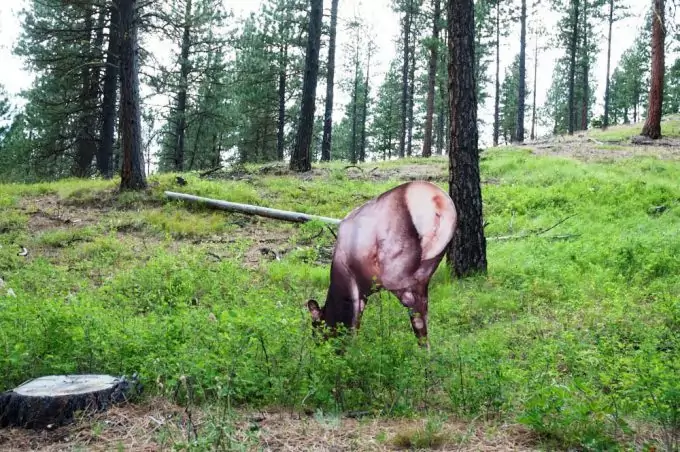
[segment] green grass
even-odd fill
[[[527,239],[488,241],[489,275],[455,282],[442,264],[430,285],[430,356],[416,346],[405,309],[388,293],[370,298],[361,329],[342,356],[334,354],[331,344],[315,344],[304,302],[311,297],[323,300],[329,277],[329,266],[316,261],[333,239],[314,224],[299,226],[205,210],[178,202],[162,204],[162,190],[170,189],[235,201],[340,217],[364,201],[399,182],[348,179],[340,164],[330,164],[328,175],[305,180],[292,176],[256,177],[249,181],[209,182],[188,174],[189,185],[178,190],[170,174],[151,179],[157,183],[149,193],[118,198],[110,191],[115,182],[72,181],[34,186],[0,186],[2,219],[6,232],[0,235],[0,274],[6,285],[0,289],[0,391],[38,375],[75,372],[140,373],[149,392],[176,395],[185,375],[191,380],[194,401],[216,404],[228,399],[233,406],[263,407],[274,406],[327,411],[367,411],[387,417],[445,415],[524,423],[533,429],[549,449],[612,450],[630,448],[637,434],[651,446],[658,430],[677,440],[680,429],[680,227],[680,162],[635,158],[604,164],[535,156],[520,150],[487,150],[482,161],[482,178],[499,181],[483,187],[488,237],[529,234]],[[103,196],[109,200],[95,225],[31,232],[27,213],[17,208],[23,197],[58,195],[64,202],[92,209]],[[279,261],[263,260],[257,268],[244,267],[243,259],[253,241],[266,233],[288,237],[281,246],[293,249]],[[438,429],[396,438],[401,445],[438,444]],[[192,243],[216,236],[226,239],[246,234],[234,241]],[[32,250],[28,259],[16,255],[20,243]],[[571,217],[545,234],[535,234]],[[444,159],[435,159],[437,167],[446,168]],[[17,297],[4,296],[11,287]]]
[[[605,130],[593,128],[587,133],[595,139],[605,142],[628,142],[631,137],[641,134],[643,123],[623,125],[612,126]],[[661,124],[662,136],[668,138],[676,138],[680,137],[680,118],[676,115],[665,118]]]

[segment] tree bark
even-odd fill
[[[332,135],[332,117],[334,94],[335,55],[338,8],[339,0],[332,0],[331,5],[331,18],[329,36],[329,46],[327,68],[327,80],[323,135],[321,161],[330,161],[331,157]]]
[[[287,63],[288,45],[284,44],[282,51],[282,60],[279,74],[278,95],[279,100],[277,132],[277,158],[280,162],[284,160],[285,118],[286,87],[287,83]]]
[[[516,130],[516,134],[515,132],[517,142],[522,143],[524,142],[524,136],[525,132],[524,127],[526,88],[526,25],[527,19],[526,0],[522,0],[521,7],[521,23],[520,42],[519,65],[518,107],[517,109]]]
[[[402,158],[405,156],[406,147],[407,125],[408,98],[409,76],[409,65],[410,59],[409,55],[410,49],[411,8],[412,0],[409,0],[404,19],[403,42],[404,47],[403,52],[402,81],[401,117],[401,125],[399,151],[399,157]]]
[[[441,12],[441,5],[440,0],[433,0],[434,13],[432,35],[428,73],[428,87],[424,138],[422,154],[423,157],[430,157],[432,154],[433,132],[434,106],[438,55],[439,29],[439,24]]]
[[[118,0],[113,0],[110,9],[110,17],[109,38],[104,79],[102,109],[102,122],[99,148],[97,154],[97,168],[103,177],[109,179],[113,176],[113,154],[114,134],[116,115],[116,101],[118,84],[120,44],[119,33],[119,25],[120,13],[118,7]]]
[[[573,14],[571,39],[569,53],[570,51],[569,77],[568,82],[569,87],[568,90],[568,132],[571,136],[574,132],[575,124],[575,99],[574,99],[576,56],[578,37],[579,0],[571,0]]]
[[[609,3],[608,32],[608,45],[607,56],[606,73],[605,92],[604,115],[602,128],[606,129],[609,125],[610,91],[610,82],[611,78],[610,74],[611,70],[611,56],[612,34],[614,6],[614,0],[610,0]]]
[[[483,222],[483,211],[479,164],[477,117],[477,103],[475,86],[475,25],[473,0],[450,0],[448,7],[448,26],[449,30],[448,45],[450,57],[448,65],[449,75],[449,99],[451,115],[451,127],[449,149],[449,191],[458,212],[458,223],[451,243],[447,251],[449,264],[453,264],[451,271],[454,277],[463,277],[479,273],[486,273],[487,266],[486,249]]]
[[[305,172],[311,170],[311,147],[313,135],[316,90],[318,78],[323,4],[323,0],[310,0],[311,6],[308,29],[308,36],[306,53],[305,70],[303,80],[303,90],[299,124],[296,140],[290,164],[290,169],[299,172]]]
[[[139,91],[138,56],[138,27],[136,14],[137,0],[119,0],[121,40],[120,74],[121,88],[121,133],[123,156],[120,190],[138,190],[146,188],[147,184],[144,172],[141,137],[141,121]]]
[[[589,80],[589,65],[588,42],[588,0],[583,0],[584,7],[583,8],[583,53],[584,51],[583,60],[582,73],[583,81],[583,93],[581,117],[581,130],[587,130],[588,128]]]
[[[661,121],[663,101],[663,93],[665,62],[665,29],[665,7],[664,0],[654,0],[651,52],[652,63],[651,68],[649,97],[647,117],[644,125],[641,134],[652,139],[657,139],[661,138]]]
[[[175,136],[176,141],[175,145],[174,166],[175,171],[183,171],[184,167],[185,136],[186,122],[188,79],[190,68],[189,55],[191,47],[191,28],[192,0],[186,0],[183,30],[180,59],[180,73],[179,88],[177,104],[177,114]]]
[[[494,114],[493,135],[493,146],[497,147],[499,143],[500,119],[500,6],[501,2],[499,0],[496,4],[496,40],[495,44],[496,50],[495,86]]]

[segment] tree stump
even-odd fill
[[[132,389],[137,390],[137,376],[133,375],[132,380],[106,375],[57,375],[42,377],[28,381],[14,389],[0,394],[0,428],[11,426],[33,429],[52,428],[73,422],[75,413],[80,411],[88,413],[104,411],[111,405],[125,401]]]

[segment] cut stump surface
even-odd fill
[[[75,412],[91,412],[104,411],[112,404],[123,402],[127,399],[128,393],[134,385],[126,379],[107,375],[59,375],[41,377],[27,382],[12,390],[0,394],[0,427],[51,428],[73,422]]]

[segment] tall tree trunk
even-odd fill
[[[608,42],[607,59],[606,70],[605,93],[603,128],[606,129],[609,125],[610,92],[610,75],[612,35],[612,30],[614,19],[613,20],[614,6],[614,0],[609,0],[608,35]]]
[[[530,137],[532,141],[536,138],[535,132],[536,124],[536,97],[537,85],[538,51],[538,34],[537,32],[535,38],[534,61],[534,69],[532,101],[532,117]]]
[[[336,37],[338,6],[339,0],[331,0],[331,18],[329,36],[329,44],[327,68],[327,81],[323,133],[321,161],[330,161],[331,157],[332,133],[332,118],[334,91],[335,57]]]
[[[183,30],[180,59],[180,73],[179,88],[177,104],[177,120],[175,134],[176,141],[175,145],[174,166],[175,171],[183,171],[184,167],[185,138],[186,120],[188,81],[190,69],[189,55],[191,47],[191,30],[192,0],[186,0]]]
[[[118,6],[119,0],[113,0],[110,9],[110,14],[109,37],[106,60],[106,65],[104,79],[102,109],[102,119],[99,148],[97,154],[97,167],[102,176],[108,179],[113,176],[113,153],[114,133],[116,117],[116,102],[118,83],[120,46],[119,31],[120,12]]]
[[[361,117],[362,121],[361,131],[360,148],[359,161],[364,162],[366,159],[366,131],[367,117],[369,97],[369,91],[370,85],[369,81],[370,77],[371,51],[370,42],[369,45],[367,59],[367,63],[366,76],[364,88],[364,96],[362,108],[362,113]]]
[[[588,130],[589,80],[589,64],[588,41],[588,0],[583,0],[584,7],[583,8],[583,53],[584,51],[583,60],[582,73],[583,81],[583,93],[581,117],[581,130]]]
[[[452,274],[458,278],[478,273],[485,273],[487,268],[486,245],[483,222],[483,209],[479,166],[476,92],[475,87],[475,33],[474,4],[473,0],[450,0],[448,8],[448,22],[449,34],[448,43],[450,58],[448,65],[449,71],[449,98],[451,114],[451,128],[449,150],[449,191],[458,212],[458,223],[451,243],[447,251],[449,264],[453,263]]]
[[[350,161],[353,165],[357,163],[357,139],[358,117],[357,113],[358,105],[359,72],[359,47],[357,42],[355,50],[355,68],[353,89],[352,96],[352,121],[350,155]]]
[[[434,9],[433,25],[428,74],[428,87],[426,112],[425,131],[422,154],[423,157],[430,157],[432,154],[433,130],[434,105],[438,56],[439,32],[440,11],[441,13],[440,0],[432,0]]]
[[[569,53],[570,51],[569,77],[568,82],[569,86],[568,99],[568,132],[571,136],[574,132],[575,124],[575,99],[574,99],[576,56],[578,37],[579,0],[571,0],[572,10],[572,29]]]
[[[495,47],[496,53],[495,82],[494,116],[493,133],[493,146],[497,148],[499,141],[500,119],[500,6],[501,2],[500,1],[496,3],[496,21],[495,25],[496,37]]]
[[[517,142],[522,143],[524,142],[525,130],[524,126],[526,91],[526,25],[527,19],[526,0],[522,0],[521,9],[521,25],[520,42],[519,65],[518,107],[517,109],[516,128],[516,134],[515,132]]]
[[[412,156],[413,144],[414,116],[415,69],[416,64],[415,53],[416,48],[415,39],[412,42],[412,47],[410,51],[410,56],[411,60],[409,64],[409,77],[408,100],[408,124],[407,147],[406,153],[408,157]]]
[[[439,155],[444,155],[444,150],[447,149],[447,129],[446,127],[449,122],[448,109],[447,107],[448,103],[448,90],[446,86],[447,81],[444,77],[440,77],[439,89],[440,103],[440,107],[438,115],[438,131],[437,146]],[[442,52],[442,57],[440,61],[440,66],[448,72],[448,69],[446,56],[448,52]],[[447,34],[445,29],[443,34]]]
[[[443,106],[437,116],[437,134],[436,145],[437,155],[444,155],[444,145],[445,123],[445,116],[444,109]]]
[[[287,86],[287,71],[288,45],[284,44],[282,51],[282,60],[279,74],[278,95],[279,99],[277,133],[277,158],[280,162],[284,160],[285,120],[286,84]]]
[[[96,144],[94,134],[95,123],[96,93],[92,94],[92,75],[89,63],[83,63],[80,71],[81,73],[80,115],[76,146],[76,154],[74,164],[72,168],[72,174],[76,177],[84,177],[88,176],[92,160],[96,152]],[[85,11],[85,19],[84,24],[83,39],[87,41],[87,54],[82,56],[86,62],[91,61],[92,57],[89,53],[92,48],[96,49],[96,42],[92,43],[91,34],[94,27],[93,14],[92,7],[87,7]]]
[[[407,10],[404,17],[403,46],[402,88],[401,109],[401,129],[400,134],[399,157],[402,158],[405,156],[406,147],[407,125],[408,97],[409,79],[410,45],[411,13],[412,0],[409,0]]]
[[[663,101],[664,74],[665,68],[665,29],[665,7],[664,0],[654,0],[653,22],[652,31],[651,54],[652,62],[651,67],[650,86],[647,117],[641,133],[641,135],[646,136],[652,139],[657,139],[661,138],[661,121]]]
[[[305,70],[303,80],[303,89],[299,123],[294,149],[290,164],[290,169],[299,172],[311,171],[311,147],[313,136],[314,117],[317,82],[318,78],[323,6],[323,0],[310,0],[311,6],[308,29],[308,37],[305,62]]]
[[[121,92],[121,108],[122,128],[121,132],[123,157],[120,188],[138,190],[146,188],[147,184],[144,172],[144,161],[142,153],[141,132],[141,121],[139,93],[137,15],[136,17],[137,0],[119,0],[121,40],[120,70]]]

